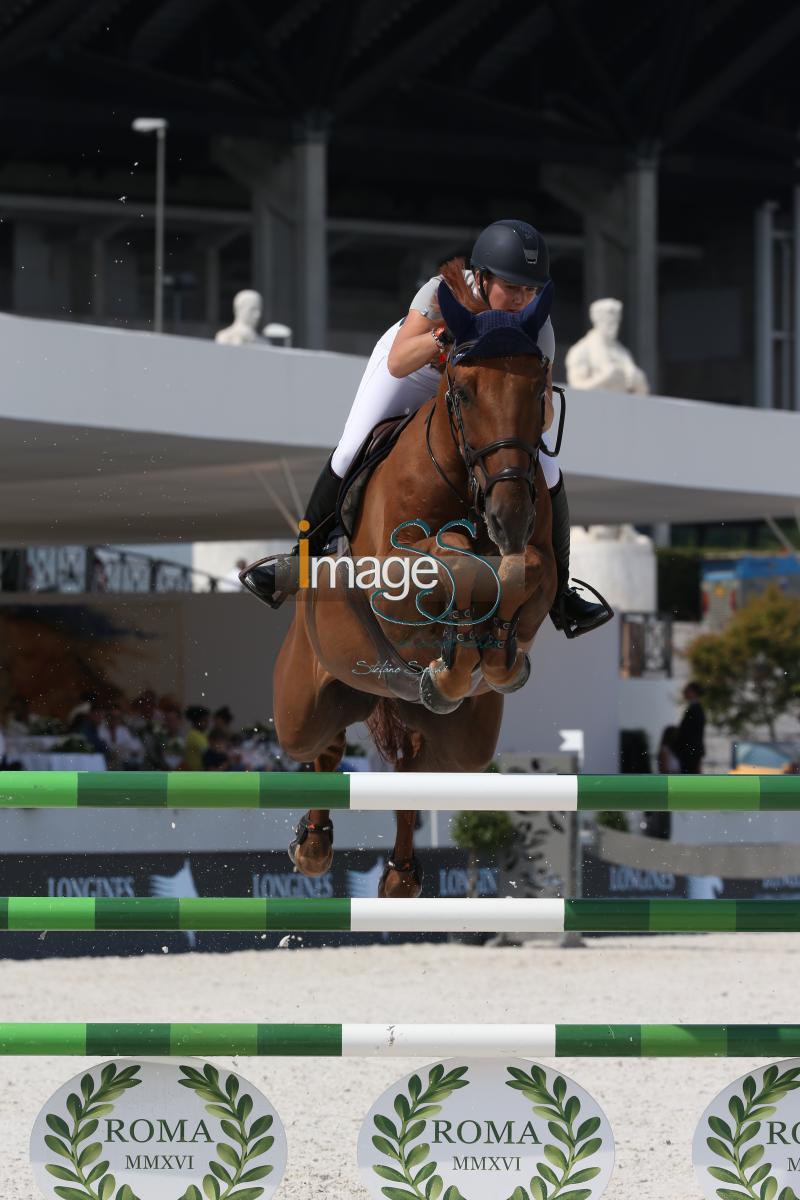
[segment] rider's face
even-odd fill
[[[534,298],[538,291],[536,287],[523,286],[505,281],[497,276],[491,275],[485,281],[485,288],[490,308],[494,310],[499,310],[513,312],[521,311]]]

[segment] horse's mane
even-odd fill
[[[480,297],[476,297],[466,282],[464,276],[467,261],[461,256],[456,256],[441,264],[440,273],[458,301],[471,312],[476,313],[487,311],[489,307]]]

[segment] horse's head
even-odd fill
[[[492,310],[475,315],[461,305],[444,282],[439,287],[439,304],[454,342],[447,365],[447,404],[452,432],[468,472],[474,507],[483,515],[488,533],[503,555],[521,552],[531,537],[535,522],[535,479],[544,418],[549,361],[539,348],[537,337],[549,314],[553,296],[552,282],[521,312],[513,313]]]

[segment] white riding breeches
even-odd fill
[[[339,476],[343,477],[363,442],[375,425],[388,418],[414,412],[438,392],[442,376],[431,366],[424,366],[403,378],[394,378],[388,370],[387,359],[401,322],[399,321],[384,333],[377,343],[371,355],[346,422],[342,435],[331,459],[332,470]],[[560,471],[557,460],[542,454],[540,460],[548,488],[553,488],[559,483]],[[545,442],[550,445],[549,435],[545,434]]]

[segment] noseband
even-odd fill
[[[452,348],[445,367],[447,386],[445,397],[451,434],[457,450],[466,467],[473,512],[482,517],[485,513],[486,501],[491,491],[498,483],[520,481],[527,484],[531,500],[535,507],[536,497],[535,480],[541,452],[553,458],[560,452],[565,416],[565,397],[563,388],[553,386],[553,391],[558,393],[561,401],[555,450],[548,450],[541,435],[535,444],[517,437],[500,438],[476,449],[471,443],[465,430],[461,405],[461,396],[451,368],[468,355],[474,343],[463,343]],[[520,449],[528,458],[527,467],[508,466],[495,473],[490,472],[485,460],[490,454],[505,449]],[[543,424],[545,408],[546,375],[550,360],[538,350],[540,362],[545,372],[545,379],[539,399]],[[477,479],[476,466],[483,474],[483,484]],[[429,435],[432,409],[427,420]],[[434,463],[441,474],[445,477],[434,457]],[[433,457],[428,436],[428,449]],[[451,490],[457,491],[448,480]]]

